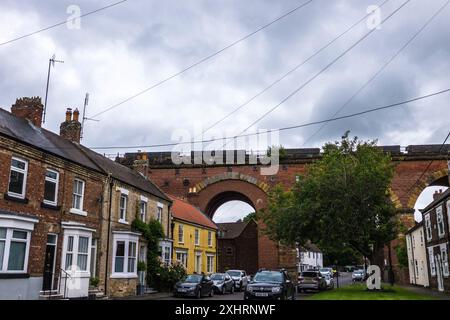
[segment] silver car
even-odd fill
[[[364,281],[365,277],[365,271],[361,269],[359,270],[354,270],[352,274],[352,280],[353,282],[360,281]]]
[[[219,293],[224,294],[227,292],[234,293],[234,282],[230,275],[226,273],[215,273],[210,276],[210,278],[213,282],[213,288],[215,292]]]
[[[242,290],[244,290],[247,286],[248,282],[248,278],[246,272],[243,270],[229,270],[225,272],[230,275],[233,280],[235,285],[235,289],[239,291]]]
[[[329,274],[325,274],[323,275],[327,285],[328,290],[329,289],[333,289],[334,287],[334,281],[333,277]]]

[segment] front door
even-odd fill
[[[53,284],[55,263],[56,247],[56,242],[57,236],[50,234],[47,237],[47,242],[44,262],[43,285],[43,291],[53,290]]]
[[[443,276],[442,262],[440,254],[436,254],[435,257],[435,261],[437,274],[437,278],[438,290],[440,291],[444,291]]]

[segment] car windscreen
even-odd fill
[[[202,276],[200,275],[187,275],[182,281],[182,282],[187,283],[200,283],[202,278]]]
[[[316,277],[318,276],[317,272],[302,272],[301,275],[303,277]]]
[[[253,281],[256,282],[265,282],[282,283],[283,281],[283,276],[281,273],[277,272],[260,272],[262,273],[257,273],[254,277]]]
[[[229,271],[227,272],[230,276],[237,277],[241,276],[241,272],[239,271]]]
[[[327,273],[331,271],[331,270],[327,268],[323,268],[318,271],[322,272]]]
[[[215,274],[211,275],[211,280],[224,280],[225,276],[224,278],[224,275],[220,274]]]

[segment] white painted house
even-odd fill
[[[323,267],[323,255],[320,249],[314,244],[308,241],[304,246],[298,246],[297,251],[298,268],[298,272],[305,271],[309,269],[318,269]]]
[[[408,259],[409,271],[410,283],[416,285],[427,287],[429,286],[428,269],[426,250],[424,235],[424,231],[423,222],[418,223],[408,231],[405,235],[406,239]]]

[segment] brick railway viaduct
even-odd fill
[[[213,165],[199,164],[188,164],[176,165],[171,161],[171,152],[146,152],[128,153],[116,160],[134,168],[147,176],[165,192],[186,199],[212,217],[219,206],[231,200],[240,200],[249,204],[257,211],[265,207],[267,199],[267,192],[273,186],[280,183],[286,188],[291,187],[296,180],[296,176],[303,173],[306,165],[321,157],[320,149],[286,149],[286,155],[280,159],[280,167],[278,173],[274,175],[260,175],[261,164],[249,164],[249,157],[247,153],[245,164],[217,164]],[[446,145],[441,149],[441,145],[409,145],[404,151],[398,146],[379,146],[386,152],[390,153],[395,167],[395,175],[392,181],[391,190],[391,197],[398,211],[399,217],[405,226],[409,228],[414,224],[414,207],[418,197],[426,186],[449,186],[448,171],[448,164],[450,145]],[[258,267],[295,269],[296,261],[293,250],[288,249],[270,240],[264,235],[260,233],[258,245]],[[397,260],[395,256],[395,250],[391,250],[387,247],[384,254],[386,258],[389,251],[391,255],[392,266],[396,271]],[[396,276],[401,278],[407,276],[400,274],[397,269]],[[395,247],[396,241],[392,241],[391,248]]]

